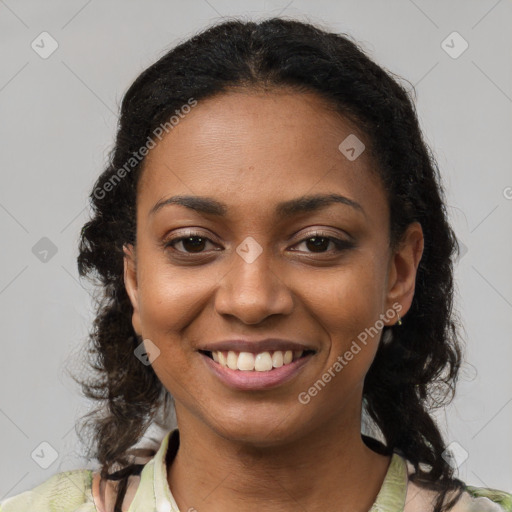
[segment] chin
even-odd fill
[[[229,418],[215,423],[212,427],[220,437],[232,442],[245,444],[260,448],[270,447],[290,442],[301,437],[301,425],[289,415],[283,416],[256,414],[253,416],[245,417]]]

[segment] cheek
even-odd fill
[[[332,327],[331,332],[343,332],[355,334],[366,327],[373,324],[381,311],[384,281],[380,271],[375,266],[373,261],[369,260],[364,262],[345,266],[316,280],[314,286],[309,287],[305,296],[316,312],[323,319],[322,324]]]
[[[201,271],[199,267],[179,269],[172,268],[170,264],[157,263],[152,265],[148,264],[140,273],[139,295],[141,320],[143,328],[150,330],[173,332],[178,331],[191,322],[199,313],[215,283],[215,276],[208,270]]]
[[[154,262],[140,267],[139,284],[139,302],[142,331],[145,338],[149,338],[159,349],[159,355],[152,363],[153,369],[164,386],[176,399],[187,401],[186,384],[195,379],[195,385],[200,386],[201,373],[191,371],[191,365],[197,364],[195,352],[187,335],[188,329],[198,318],[205,306],[209,292],[213,285],[210,271],[201,272],[198,267],[178,270],[169,264]]]
[[[382,312],[382,301],[384,281],[374,261],[368,259],[363,262],[339,268],[336,272],[315,280],[315,286],[308,287],[303,298],[325,331],[330,340],[330,346],[325,365],[330,368],[338,361],[337,370],[342,366],[344,376],[340,381],[346,378],[360,380],[360,376],[370,365],[377,349],[380,336],[380,322],[375,329],[376,322]]]

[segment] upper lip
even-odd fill
[[[279,351],[296,350],[300,350],[304,351],[308,350],[317,351],[312,347],[300,342],[285,339],[275,338],[268,338],[259,340],[241,339],[226,340],[215,342],[211,342],[201,346],[198,350],[209,351],[224,351],[247,352],[258,353],[268,351],[281,350]]]

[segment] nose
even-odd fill
[[[234,253],[234,262],[229,270],[220,281],[215,298],[215,309],[221,315],[233,315],[246,324],[255,324],[259,323],[269,316],[278,314],[289,315],[293,309],[293,295],[291,290],[270,266],[270,257],[264,250],[254,261],[250,262]]]

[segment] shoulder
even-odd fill
[[[502,491],[493,489],[467,486],[453,507],[449,509],[449,512],[512,512],[512,494]],[[434,510],[434,504],[438,497],[438,493],[434,491],[425,489],[410,482],[405,503],[404,512],[422,512]],[[451,498],[447,497],[446,502]]]
[[[489,488],[467,486],[449,512],[512,512],[512,494],[502,491]],[[407,492],[410,499],[406,501],[404,512],[423,512],[426,510],[433,510],[433,506],[438,496],[436,492],[411,485],[411,493]],[[446,501],[450,500],[449,496]]]
[[[93,470],[79,469],[77,470],[67,471],[56,474],[34,488],[0,502],[0,512],[97,512],[92,495]]]
[[[491,488],[470,486],[465,484],[464,490],[449,512],[512,512],[512,494],[508,492]],[[408,479],[406,497],[403,512],[419,512],[432,511],[434,508],[434,504],[439,496],[437,492],[423,487]],[[407,460],[409,478],[413,470],[412,466]],[[456,495],[454,490],[454,494],[449,493],[446,499],[447,502]]]
[[[454,512],[495,512],[512,512],[512,494],[504,491],[490,488],[467,486],[466,491],[460,501],[459,508],[454,507]]]

